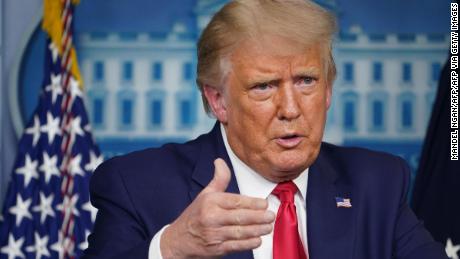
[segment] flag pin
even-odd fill
[[[336,199],[336,204],[337,208],[343,207],[344,208],[350,208],[352,207],[351,200],[352,199],[347,198],[339,197],[334,198]]]

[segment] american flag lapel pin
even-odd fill
[[[339,207],[346,208],[350,208],[352,207],[351,200],[352,199],[340,197],[335,197],[336,201],[336,204],[337,208],[341,208]]]

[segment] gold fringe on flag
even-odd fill
[[[61,17],[63,9],[63,4],[61,0],[44,0],[44,11],[42,23],[42,29],[47,32],[51,40],[55,45],[59,52],[59,56],[62,57],[62,38],[64,26]],[[79,82],[80,88],[84,89],[83,88],[83,83],[81,75],[79,68],[75,49],[73,43],[70,52],[70,58],[72,59],[71,72],[73,77]],[[79,4],[80,0],[71,0],[72,4],[75,5]]]

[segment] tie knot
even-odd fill
[[[293,203],[294,201],[294,196],[297,191],[298,190],[296,185],[291,181],[286,181],[288,182],[283,182],[278,184],[272,192],[273,195],[277,196],[280,201],[283,202]]]

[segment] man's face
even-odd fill
[[[330,104],[331,88],[326,80],[326,75],[320,47],[316,45],[306,48],[287,40],[275,37],[268,37],[257,42],[253,40],[241,43],[230,57],[232,68],[228,75],[226,88],[219,95],[221,106],[214,110],[218,118],[223,124],[226,129],[229,143],[232,149],[241,160],[270,181],[277,182],[294,179],[304,170],[311,165],[318,155],[323,134],[326,117],[326,112]]]

